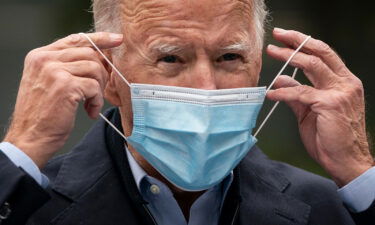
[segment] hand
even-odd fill
[[[310,156],[318,162],[332,177],[338,186],[343,186],[373,166],[374,160],[370,153],[366,134],[364,92],[362,83],[356,76],[352,74],[339,57],[328,45],[318,40],[310,39],[290,63],[290,64],[303,70],[306,76],[311,82],[313,86],[302,85],[288,76],[280,76],[275,85],[276,90],[271,91],[266,95],[270,99],[276,101],[284,101],[291,107],[297,118],[301,138]],[[302,42],[307,36],[295,31],[287,31],[280,29],[275,29],[273,33],[275,39],[290,47],[282,48],[270,45],[267,49],[267,53],[274,58],[285,61]]]
[[[26,56],[23,74],[11,123],[4,140],[13,144],[23,151],[41,168],[65,143],[74,125],[77,108],[81,100],[85,100],[84,108],[92,119],[97,117],[103,105],[103,93],[110,70],[100,55],[93,49],[86,38],[78,34],[73,34],[46,46],[33,50]],[[88,34],[98,47],[106,49],[118,46],[122,43],[122,34],[98,33]]]

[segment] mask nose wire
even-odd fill
[[[112,68],[121,79],[130,87],[130,84],[125,78],[122,74],[113,64],[105,55],[97,46],[91,39],[87,34],[83,33],[79,33],[79,35],[81,35],[85,37],[91,44],[100,54],[105,60]],[[107,123],[122,137],[127,141],[127,137],[111,122],[101,113],[99,113],[99,116]]]
[[[301,49],[311,38],[311,36],[308,36],[293,53],[286,62],[283,66],[279,72],[275,77],[269,86],[266,91],[266,93],[270,90],[276,81],[278,77],[282,74],[291,61],[295,56]],[[266,117],[258,128],[254,135],[255,138],[259,133],[272,114],[276,108],[279,104],[279,101],[277,101],[269,112]],[[295,68],[295,69],[292,76],[293,80],[297,74],[298,68]]]

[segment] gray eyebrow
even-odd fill
[[[221,50],[228,51],[245,51],[247,52],[251,50],[250,46],[248,44],[240,42],[241,43],[236,43],[226,46],[222,47]]]
[[[151,49],[156,52],[158,52],[164,54],[175,54],[182,51],[184,48],[180,46],[174,45],[173,44],[161,43],[162,44],[153,45]],[[221,47],[220,50],[225,51],[237,51],[250,52],[251,48],[250,48],[249,44],[243,42],[239,42],[227,46]]]
[[[161,44],[159,44],[152,47],[152,50],[155,51],[165,54],[171,54],[176,53],[182,51],[182,48],[180,46],[174,45],[163,43]]]

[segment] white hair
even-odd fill
[[[92,7],[94,19],[94,25],[96,31],[115,32],[120,33],[122,32],[121,26],[122,28],[121,11],[120,13],[121,7],[118,7],[122,1],[127,1],[125,0],[92,0]],[[268,12],[266,7],[265,0],[253,0],[254,4],[253,11],[253,17],[255,22],[254,27],[256,34],[256,43],[261,50],[263,46],[264,36],[264,26],[265,22]]]

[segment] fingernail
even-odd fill
[[[270,50],[276,50],[278,47],[274,45],[270,44],[269,44],[267,48]]]
[[[76,43],[80,41],[81,37],[81,35],[79,34],[71,34],[69,37],[71,42],[74,43]]]
[[[111,33],[109,36],[112,42],[113,41],[119,41],[123,39],[123,34],[119,34]]]
[[[286,32],[286,30],[283,30],[285,29],[275,27],[274,30],[275,33],[277,33],[281,34]]]

